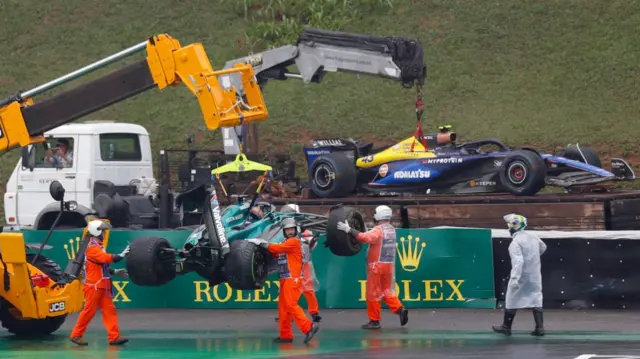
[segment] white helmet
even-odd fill
[[[392,217],[392,210],[391,208],[387,206],[382,205],[377,207],[376,208],[374,214],[374,220],[378,222],[381,221],[390,221]]]
[[[100,237],[103,233],[104,230],[113,228],[111,226],[111,225],[103,221],[99,220],[92,220],[87,224],[87,229],[90,235],[96,237]]]
[[[300,210],[298,205],[296,204],[286,204],[288,205],[284,205],[281,210],[283,212],[291,212],[300,213]]]
[[[512,233],[525,229],[527,225],[527,220],[524,216],[512,213],[513,214],[508,214],[503,217],[503,218],[507,224],[508,229]]]

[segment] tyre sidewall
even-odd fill
[[[311,188],[315,195],[322,198],[332,197],[333,198],[346,196],[353,192],[356,186],[357,175],[357,171],[353,163],[345,154],[337,153],[329,154],[318,157],[312,164],[309,174],[309,180]],[[328,172],[335,177],[331,179],[324,179],[323,171]],[[326,181],[328,184],[321,183]]]
[[[546,168],[544,160],[537,154],[531,151],[517,151],[504,158],[499,177],[502,187],[510,193],[516,195],[534,195],[544,186],[546,175]]]

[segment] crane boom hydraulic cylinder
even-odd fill
[[[0,102],[0,152],[44,141],[43,133],[155,87],[161,90],[169,86],[184,84],[198,100],[206,127],[210,130],[264,120],[269,116],[259,85],[256,80],[252,66],[248,64],[238,64],[230,68],[214,71],[202,44],[196,43],[182,47],[179,42],[168,35],[161,34],[65,75]],[[37,103],[33,102],[33,97],[144,50],[148,53],[146,59],[134,63]],[[236,74],[242,79],[241,83],[219,82],[218,77],[226,74]],[[244,98],[237,95],[244,92]]]

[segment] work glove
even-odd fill
[[[130,245],[128,245],[119,255],[120,257],[125,258],[129,254],[130,250]]]
[[[262,247],[266,249],[268,247],[268,243],[266,240],[258,238],[251,238],[245,240],[256,245]]]
[[[345,221],[337,223],[337,229],[344,232],[348,234],[350,232],[351,228],[347,221],[345,219]]]
[[[116,276],[124,278],[126,278],[128,277],[128,273],[127,273],[126,269],[115,269],[113,275]]]

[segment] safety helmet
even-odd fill
[[[288,217],[290,218],[285,218],[282,222],[283,232],[285,236],[286,237],[287,237],[286,233],[286,229],[291,228],[295,228],[296,230],[296,235],[297,233],[297,224],[294,218]]]
[[[91,236],[98,237],[102,237],[103,231],[107,229],[111,229],[112,228],[110,224],[100,220],[92,220],[88,223],[87,228],[88,232]]]
[[[503,217],[503,218],[507,224],[507,226],[511,234],[524,229],[527,225],[527,220],[524,216],[516,214],[508,214]]]
[[[374,220],[377,222],[384,221],[390,221],[392,216],[392,210],[389,206],[382,205],[375,208],[374,216]]]
[[[299,206],[296,204],[286,204],[288,205],[284,205],[281,210],[283,212],[292,212],[299,213],[300,211]]]
[[[257,220],[261,220],[264,216],[264,212],[262,210],[259,206],[255,206],[250,209],[249,214],[251,218],[257,221]]]

